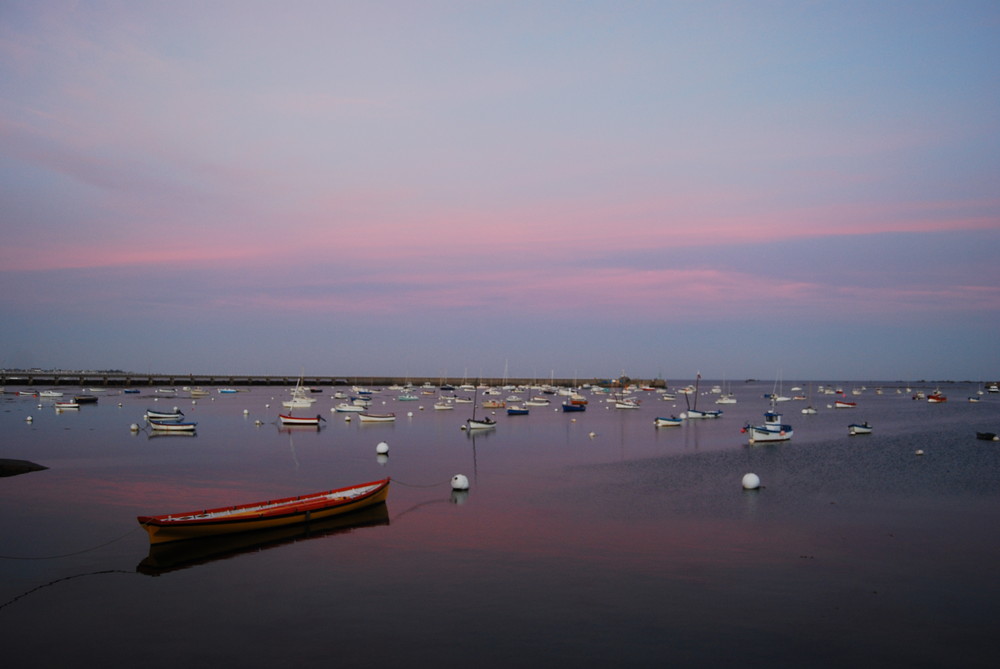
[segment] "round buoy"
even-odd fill
[[[248,415],[249,414],[249,410],[248,409],[244,409],[243,412],[244,415]]]
[[[378,443],[376,447],[376,453],[381,454],[387,454],[389,450],[389,447],[387,443],[383,441]]]
[[[130,431],[133,432],[137,432],[139,429],[139,425],[133,422],[130,426]]]
[[[349,414],[344,416],[346,417],[344,418],[345,422],[351,422],[351,417]]]
[[[263,424],[261,420],[259,419],[258,419],[253,423],[257,426],[259,426]]]
[[[460,427],[461,430],[465,430],[467,429],[467,425],[463,424]]]
[[[919,456],[923,456],[924,455],[924,451],[922,449],[918,449],[915,453],[915,455]]]
[[[592,431],[591,431],[588,436],[592,439],[594,439],[597,435],[597,433]]]
[[[469,480],[465,475],[461,474],[457,474],[452,477],[451,481],[451,485],[453,490],[468,490],[469,486]]]
[[[407,412],[407,417],[411,417],[413,416],[413,412],[412,411],[408,411],[410,412]]]
[[[752,473],[748,473],[744,475],[742,481],[742,485],[745,490],[757,490],[760,486],[760,478],[756,474]]]
[[[33,421],[33,417],[29,415],[30,416],[27,416],[25,420],[30,423],[31,422]]]

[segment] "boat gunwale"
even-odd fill
[[[265,520],[275,520],[302,515],[312,511],[349,507],[353,504],[367,500],[387,489],[391,478],[303,495],[216,508],[151,516],[138,516],[137,521],[144,527],[184,528],[211,525],[227,525]],[[334,495],[368,487],[372,489],[352,497],[335,499]]]

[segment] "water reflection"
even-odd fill
[[[390,522],[386,503],[381,504],[342,516],[335,516],[322,521],[270,530],[149,545],[149,554],[136,566],[136,571],[148,575],[156,576],[171,571],[193,567],[218,560],[234,558],[240,554],[274,548],[287,544],[350,532],[359,528],[386,525]]]

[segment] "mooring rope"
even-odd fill
[[[406,487],[419,488],[430,488],[450,484],[451,480],[450,479],[446,481],[427,484],[419,484],[407,483],[400,480],[392,476],[391,480],[393,484],[398,484]]]
[[[134,575],[137,572],[117,569],[110,569],[79,574],[63,577],[35,587],[1,604],[0,609],[7,607],[37,591],[57,584],[66,581],[82,577],[88,576],[117,573]]]

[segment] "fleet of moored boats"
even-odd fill
[[[304,523],[354,511],[385,502],[388,493],[389,479],[295,497],[213,509],[155,516],[138,516],[138,522],[148,532],[151,544],[272,528]],[[398,401],[418,399],[417,392],[435,397],[434,410],[453,410],[456,404],[472,404],[472,415],[461,427],[476,432],[496,428],[497,420],[490,416],[477,416],[477,409],[505,409],[508,416],[528,415],[531,407],[548,407],[552,395],[564,396],[560,406],[563,412],[585,412],[591,399],[602,397],[617,410],[635,410],[643,405],[634,393],[641,390],[665,400],[676,400],[676,394],[661,388],[627,386],[613,391],[605,387],[559,388],[552,386],[495,388],[464,384],[457,388],[450,386],[423,386],[419,390],[408,387],[388,387],[389,392],[399,391]],[[741,431],[749,434],[749,444],[789,441],[795,432],[777,409],[777,403],[794,399],[807,400],[803,394],[789,397],[776,392],[765,395],[771,404],[760,425],[746,424]],[[373,390],[354,386],[348,392],[337,390],[333,399],[340,401],[330,411],[357,415],[362,422],[393,422],[395,413],[370,413]],[[304,387],[300,381],[281,405],[288,410],[277,417],[281,425],[319,427],[326,420],[319,414],[296,417],[294,410],[312,408],[318,389]],[[680,427],[685,420],[721,418],[723,410],[698,410],[700,374],[696,383],[677,390],[686,397],[686,411],[678,416],[656,416],[654,427]],[[148,409],[142,417],[153,433],[194,433],[197,423],[187,419],[178,406],[168,410]],[[55,410],[79,409],[81,404],[96,403],[101,389],[92,388],[67,400],[58,390],[18,391],[14,394],[53,400]],[[846,400],[844,390],[821,387],[819,392],[837,396],[829,407],[835,409],[857,408],[857,402]],[[946,402],[947,398],[939,389],[929,393],[916,391],[911,398],[937,404]],[[873,427],[865,421],[848,424],[848,435],[872,435]],[[715,385],[707,395],[718,395],[717,404],[736,403],[735,395]],[[990,384],[968,400],[979,401],[980,395],[1000,393],[997,384]],[[976,432],[979,440],[1000,441],[996,432]],[[194,398],[205,397],[210,392],[198,388],[182,390]],[[241,391],[229,388],[218,388],[219,394],[233,394]],[[157,395],[176,396],[176,389],[164,389]],[[818,413],[810,404],[801,410],[805,415]],[[492,397],[509,391],[508,400],[499,400]],[[853,395],[860,395],[865,388],[851,390]],[[472,393],[472,397],[458,395],[457,391]],[[589,399],[582,390],[590,390]]]

